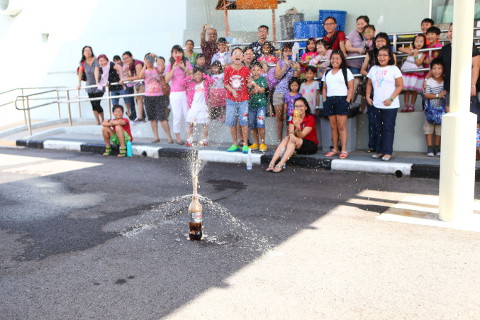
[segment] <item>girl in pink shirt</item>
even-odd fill
[[[177,144],[181,145],[185,143],[181,139],[180,133],[182,127],[185,127],[185,123],[188,115],[188,105],[184,82],[185,77],[191,74],[193,69],[190,63],[184,54],[182,47],[178,45],[174,45],[171,50],[170,64],[166,67],[166,73],[165,77],[167,82],[171,82],[170,104],[171,106],[173,118],[173,130],[176,136]]]

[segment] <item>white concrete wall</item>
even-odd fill
[[[81,50],[84,45],[91,45],[96,55],[107,54],[110,59],[116,54],[120,55],[128,49],[137,58],[142,60],[145,53],[152,52],[169,57],[172,45],[183,41],[183,34],[186,27],[186,0],[177,0],[173,2],[165,0],[154,1],[144,0],[133,1],[123,0],[84,0],[78,1],[52,0],[34,1],[23,0],[23,10],[15,17],[0,14],[0,61],[3,61],[0,82],[0,92],[17,87],[40,86],[76,86],[76,71],[81,55]],[[47,119],[56,116],[56,106],[40,109],[32,113],[33,117],[39,119]],[[15,112],[10,108],[1,108],[0,124],[18,118],[20,112]],[[91,110],[86,103],[82,113],[91,117]],[[48,41],[43,42],[41,33],[49,33]],[[74,110],[74,117],[78,113]],[[0,96],[0,102],[4,98]]]

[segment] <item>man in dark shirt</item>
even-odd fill
[[[443,62],[444,66],[444,87],[447,92],[450,92],[451,73],[452,51],[452,26],[451,24],[446,38],[451,42],[441,48],[438,58]],[[473,44],[472,53],[472,63],[471,86],[471,96],[475,96],[480,89],[476,85],[479,77],[480,65],[480,53],[476,46]],[[426,78],[430,78],[432,76],[430,70],[426,77]],[[447,104],[449,107],[449,95],[447,95]]]
[[[249,47],[253,49],[255,56],[256,59],[262,55],[262,47],[263,45],[267,40],[268,35],[269,31],[269,27],[265,25],[262,25],[258,27],[258,34],[257,32],[258,37],[258,41],[256,41],[250,44]],[[275,50],[275,48],[272,49]]]
[[[205,24],[202,29],[201,34],[201,48],[204,55],[205,53],[206,65],[206,66],[210,66],[213,55],[218,51],[217,44],[217,37],[218,35],[216,29],[211,28],[211,26],[207,24]],[[208,33],[208,42],[205,38],[206,33]]]

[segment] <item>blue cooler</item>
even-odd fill
[[[299,21],[294,23],[294,38],[297,39],[306,39],[312,37],[319,38],[317,37],[322,37],[322,32],[321,25],[319,21]],[[304,47],[306,46],[306,42],[301,42],[299,43],[300,47]]]

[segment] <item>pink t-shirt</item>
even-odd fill
[[[173,74],[171,80],[171,92],[181,92],[186,90],[185,86],[183,85],[183,81],[186,76],[186,72],[182,69],[179,66],[177,69],[173,71]],[[189,61],[186,61],[186,66],[188,70],[193,70],[193,69]],[[169,64],[166,69],[166,72],[170,72],[172,68],[172,64]]]
[[[157,69],[146,69],[144,74],[145,82],[145,96],[162,96],[163,92],[161,82],[161,76]]]

